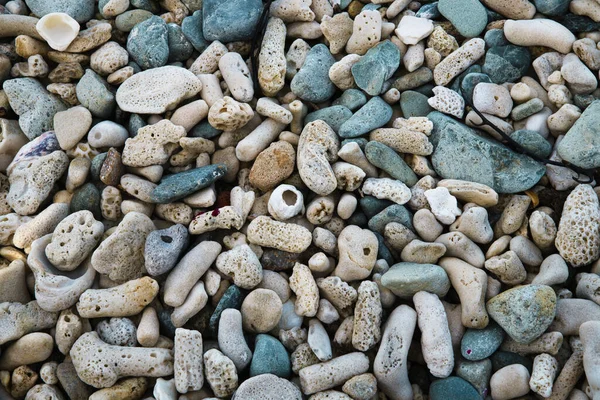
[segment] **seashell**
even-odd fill
[[[66,50],[67,48],[79,33],[80,27],[79,23],[66,13],[49,13],[40,19],[36,25],[36,29],[40,35],[44,38],[52,49],[60,51]]]

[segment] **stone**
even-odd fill
[[[32,13],[39,17],[43,17],[47,14],[56,12],[68,14],[78,22],[80,23],[84,23],[92,19],[95,9],[94,1],[90,0],[81,1],[75,0],[60,0],[52,4],[49,4],[42,0],[28,0],[25,2]]]
[[[129,58],[127,51],[121,47],[118,43],[110,41],[103,45],[90,56],[90,65],[93,70],[102,76],[106,76],[127,65]]]
[[[65,104],[56,96],[47,92],[41,84],[36,79],[30,78],[19,78],[4,81],[3,88],[12,109],[19,117],[19,125],[27,137],[31,140],[35,139],[43,133],[53,129],[53,117],[58,112],[66,110]]]
[[[325,44],[319,44],[312,47],[308,54],[304,63],[301,68],[291,81],[290,86],[292,92],[302,99],[308,101],[316,103],[324,102],[332,97],[335,91],[335,86],[329,77],[329,69],[336,62]]]
[[[565,136],[560,142],[557,149],[559,157],[579,167],[589,169],[600,167],[600,153],[596,150],[599,145],[596,138],[598,130],[598,124],[596,120],[597,113],[600,111],[600,101],[594,101],[584,110],[580,117],[567,132]]]
[[[280,378],[272,374],[262,374],[247,379],[242,382],[232,397],[233,400],[277,400],[283,398],[291,400],[301,400],[302,396],[301,392],[296,385],[287,379]]]
[[[198,94],[202,88],[202,82],[191,72],[183,68],[172,66],[166,66],[140,72],[125,81],[117,90],[116,101],[121,109],[128,112],[143,114],[161,114],[168,110],[174,110],[180,102]],[[168,78],[169,85],[163,85]]]
[[[268,23],[263,37],[261,49],[259,55],[259,59],[258,76],[259,84],[266,96],[275,96],[283,87],[285,83],[286,71],[285,43],[286,29],[284,22],[276,18],[271,18]]]
[[[482,329],[467,329],[461,340],[461,355],[468,360],[475,361],[484,360],[493,354],[500,346],[504,338],[504,332],[498,324],[491,322],[488,326]]]
[[[306,115],[304,119],[304,125],[316,120],[321,120],[328,124],[335,132],[338,132],[342,124],[349,119],[352,115],[352,111],[348,108],[344,106],[340,105],[333,105],[333,106],[320,109],[312,112]]]
[[[429,98],[428,101],[429,105],[434,109],[446,114],[454,116],[458,118],[462,118],[464,111],[465,103],[461,95],[453,90],[440,86],[433,87],[434,96]]]
[[[433,73],[433,77],[437,85],[446,86],[457,76],[471,66],[485,54],[485,41],[480,38],[475,38],[466,42],[459,48],[454,51],[440,62],[434,69]]]
[[[375,264],[377,255],[378,245],[377,239],[373,233],[367,229],[362,229],[353,225],[349,225],[342,230],[338,237],[338,263],[333,273],[335,276],[339,276],[342,280],[347,281],[359,280],[367,278],[370,274]]]
[[[270,335],[264,334],[258,334],[255,340],[255,348],[250,367],[250,377],[266,374],[271,374],[283,378],[289,378],[291,374],[291,365],[289,356],[286,349],[280,341]]]
[[[380,97],[373,97],[350,118],[341,125],[338,132],[339,136],[343,138],[352,138],[360,136],[372,130],[380,127],[386,124],[392,116],[392,108]]]
[[[188,232],[187,228],[180,224],[176,224],[166,229],[152,231],[146,238],[144,256],[146,270],[152,276],[156,276],[161,275],[171,270],[176,264],[183,250],[187,247],[188,241]]]
[[[423,39],[430,35],[434,27],[431,20],[408,15],[405,15],[400,21],[395,31],[396,34],[405,45],[415,45]]]
[[[132,9],[134,10],[127,11],[119,15],[115,19],[115,26],[119,31],[124,32],[130,32],[134,26],[148,19],[153,15],[150,11],[139,9]]]
[[[362,89],[368,94],[372,96],[376,96],[382,93],[384,84],[393,74],[398,68],[400,61],[400,52],[397,46],[387,39],[369,50],[356,64],[351,67],[352,74],[358,87]]]
[[[518,154],[498,143],[480,136],[472,129],[438,112],[432,112],[427,117],[434,122],[434,128],[430,137],[435,149],[432,157],[433,167],[442,178],[463,180],[485,184],[499,193],[515,193],[529,189],[538,182],[545,172],[545,166],[524,155]]]
[[[168,34],[169,58],[169,62],[183,62],[190,58],[194,50],[194,48],[183,33],[182,28],[178,25],[174,23],[167,24]]]
[[[155,15],[141,22],[134,26],[129,35],[127,41],[127,50],[132,59],[144,70],[163,66],[167,63],[169,56],[168,30],[167,25],[164,20]]]
[[[341,96],[334,100],[332,104],[333,106],[339,105],[344,106],[351,110],[351,111],[355,111],[364,105],[367,101],[366,95],[360,90],[351,88],[344,91]]]
[[[485,7],[478,0],[471,0],[467,2],[455,0],[440,0],[437,7],[440,14],[444,16],[458,31],[461,35],[467,38],[475,37],[480,35],[487,25],[488,19]]]
[[[219,321],[218,332],[218,341],[220,350],[233,361],[238,371],[242,371],[250,362],[252,358],[252,352],[245,341],[242,325],[242,314],[236,309],[230,308],[224,310]]]
[[[199,9],[190,16],[184,18],[181,24],[182,31],[185,36],[192,45],[196,51],[203,52],[210,43],[205,39],[202,28],[203,19],[202,15],[202,11],[203,10]],[[117,18],[117,24],[118,22],[118,16]]]
[[[347,12],[340,13],[336,13],[334,16],[324,15],[321,22],[321,29],[325,38],[328,40],[330,50],[332,54],[339,54],[345,47],[353,31],[353,21],[349,16]]]
[[[176,126],[168,120],[162,120],[153,125],[148,125],[138,130],[138,134],[134,137],[126,140],[122,155],[123,164],[133,167],[145,167],[153,165],[166,163],[172,153],[177,147],[180,139],[186,135],[185,128],[181,126]]]
[[[363,9],[358,15],[354,16],[354,20],[352,33],[346,45],[346,52],[349,54],[363,55],[372,47],[379,43],[381,39],[382,15],[376,10]],[[352,13],[349,13],[352,17]]]
[[[109,320],[100,321],[96,327],[96,331],[101,339],[105,342],[112,345],[133,347],[137,344],[136,335],[136,327],[132,320],[128,318],[112,318]]]
[[[76,106],[64,111],[57,112],[54,116],[54,128],[57,139],[61,149],[66,150],[70,149],[76,146],[79,142],[87,133],[92,123],[92,116],[87,108],[80,106]]]
[[[464,400],[473,400],[480,399],[481,397],[477,390],[467,381],[459,377],[452,376],[447,378],[437,380],[432,383],[429,389],[429,399],[434,400],[443,400],[449,398],[460,398]]]
[[[523,20],[507,20],[503,27],[506,38],[513,44],[521,46],[544,46],[549,47],[564,54],[571,52],[573,43],[576,39],[575,35],[563,25],[553,20],[541,18],[529,21]],[[525,0],[525,3],[529,4],[533,11],[531,14],[535,13],[535,7]]]
[[[539,132],[524,129],[522,130],[518,130],[512,133],[510,137],[522,146],[528,153],[540,158],[548,158],[552,152],[552,148],[551,144],[538,133]]]
[[[220,397],[227,397],[233,394],[238,385],[238,377],[235,366],[231,360],[216,349],[211,349],[204,353],[204,366],[205,376],[215,396]]]
[[[365,155],[370,163],[388,173],[391,177],[400,181],[411,187],[418,182],[417,176],[396,151],[382,143],[373,140],[368,142],[365,148]]]
[[[214,164],[182,172],[163,178],[158,186],[151,192],[151,200],[156,203],[170,203],[183,198],[204,188],[209,186],[218,179],[225,175],[227,168],[224,164]]]
[[[240,309],[244,298],[244,295],[240,289],[234,285],[232,285],[227,288],[214,310],[214,311],[210,317],[209,324],[209,333],[213,334],[217,334],[218,330],[218,327],[221,315],[226,309],[231,308]]]
[[[428,102],[428,97],[418,92],[410,90],[406,90],[401,93],[400,105],[403,114],[406,118],[422,116],[426,116],[433,110]]]
[[[87,69],[83,77],[81,78],[76,87],[77,97],[82,106],[86,107],[94,116],[106,119],[110,118],[113,113],[116,104],[115,101],[115,97],[106,81],[97,74],[92,69]]]
[[[526,285],[507,290],[492,298],[486,304],[489,315],[493,319],[505,330],[511,338],[519,343],[529,343],[541,335],[550,325],[555,317],[557,300],[555,293],[549,286],[541,285]]]
[[[569,1],[561,0],[533,0],[534,5],[539,13],[549,16],[562,16],[566,14],[569,7]]]
[[[531,55],[527,48],[508,44],[510,45],[492,47],[487,51],[483,65],[482,72],[488,75],[494,83],[515,82],[525,74],[531,65]]]
[[[473,104],[480,112],[489,114],[504,118],[509,115],[513,107],[513,102],[509,92],[505,87],[492,83],[481,82],[475,86],[473,93]]]
[[[401,262],[392,266],[381,278],[381,284],[388,289],[390,289],[394,294],[403,298],[410,298],[420,291],[426,291],[442,297],[447,293],[450,288],[450,282],[446,273],[441,267],[433,264],[421,264],[405,262]]]
[[[242,41],[251,39],[262,12],[263,8],[262,2],[258,0],[240,0],[225,2],[218,0],[209,0],[204,2],[202,7],[203,19],[202,30],[205,38],[209,41],[217,40],[225,43],[237,41]]]
[[[70,203],[70,212],[73,213],[84,210],[91,211],[95,218],[100,218],[101,212],[100,208],[101,204],[101,195],[96,186],[92,183],[86,183],[74,193]]]

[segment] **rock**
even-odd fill
[[[227,169],[224,164],[214,164],[174,174],[162,179],[159,185],[155,188],[151,194],[152,201],[156,203],[170,203],[183,198],[204,188],[209,186],[218,179],[225,175]]]
[[[304,119],[304,125],[316,120],[321,120],[328,124],[335,132],[338,132],[342,124],[349,119],[352,115],[352,111],[348,108],[344,106],[340,105],[333,105],[333,106],[320,109],[312,112],[306,115]]]
[[[217,269],[222,273],[233,278],[234,284],[244,289],[252,289],[260,283],[263,277],[262,271],[262,267],[258,258],[248,245],[241,244],[228,251],[221,253],[217,259],[216,264]]]
[[[134,10],[127,11],[117,16],[115,20],[115,25],[118,30],[122,32],[130,32],[134,26],[150,18],[153,14],[148,11],[140,9],[132,9]]]
[[[202,9],[196,11],[190,16],[184,18],[181,25],[182,31],[185,36],[189,41],[197,52],[202,52],[208,47],[209,43],[204,37],[202,26],[203,20],[202,13]],[[118,23],[118,17],[117,20]]]
[[[438,174],[444,178],[463,180],[485,184],[499,193],[515,193],[529,189],[538,182],[545,172],[545,166],[536,162],[524,155],[518,154],[494,141],[481,137],[472,129],[438,112],[432,112],[427,117],[434,122],[434,128],[430,137],[435,149],[432,158],[433,166]]]
[[[76,191],[71,199],[70,206],[70,212],[74,213],[79,211],[86,210],[91,211],[95,218],[100,219],[101,215],[100,203],[101,201],[101,195],[96,186],[92,183],[87,183]]]
[[[401,56],[397,46],[387,39],[367,51],[367,52],[357,63],[352,66],[351,71],[357,86],[362,89],[368,94],[372,96],[376,96],[382,93],[384,84],[393,74],[397,69],[399,65]]]
[[[209,333],[215,335],[218,331],[218,326],[221,314],[225,309],[231,308],[240,309],[244,298],[244,295],[240,289],[234,285],[228,287],[215,308],[214,311],[210,317],[209,326]]]
[[[76,87],[77,97],[82,106],[86,107],[94,116],[101,118],[107,119],[111,117],[115,106],[115,97],[111,90],[109,85],[98,75],[92,69],[87,69],[83,77],[81,78]]]
[[[478,0],[470,0],[467,2],[460,0],[439,0],[438,7],[439,13],[449,20],[462,36],[469,38],[479,36],[485,28],[488,22],[488,19],[485,7]]]
[[[96,331],[101,339],[105,342],[112,345],[133,347],[137,344],[136,335],[136,326],[130,318],[110,318],[110,320],[104,320],[98,323],[96,327]]]
[[[355,111],[364,105],[367,101],[366,95],[360,90],[351,88],[344,91],[341,96],[334,100],[332,104],[333,106],[339,105],[344,106],[351,110],[351,111]]]
[[[177,224],[165,229],[153,231],[146,237],[144,256],[146,269],[151,276],[156,276],[161,275],[169,271],[175,266],[182,251],[187,247],[188,241],[188,229],[181,224]]]
[[[474,106],[481,112],[504,118],[510,114],[513,106],[513,102],[508,90],[503,86],[492,83],[481,82],[475,86],[472,97]]]
[[[566,0],[532,0],[537,10],[537,12],[548,16],[562,16],[566,15],[568,10],[570,1]]]
[[[400,105],[402,110],[403,115],[407,118],[413,117],[426,116],[433,110],[428,102],[428,97],[418,92],[410,90],[402,92],[400,101]]]
[[[541,158],[548,158],[552,151],[552,145],[537,132],[523,129],[514,132],[509,136],[523,147],[531,154]]]
[[[373,97],[350,118],[340,126],[338,134],[343,138],[352,138],[360,136],[372,130],[380,127],[386,124],[392,116],[392,108],[380,97]]]
[[[285,348],[280,341],[269,335],[263,334],[256,335],[255,348],[250,367],[250,377],[266,374],[271,374],[283,378],[289,378],[291,374],[291,365],[289,356]]]
[[[43,133],[53,129],[53,117],[58,112],[66,110],[65,104],[56,96],[47,92],[40,82],[32,78],[19,78],[5,81],[3,85],[4,91],[12,109],[19,117],[19,125],[27,137],[31,140],[35,139]]]
[[[174,23],[170,23],[167,25],[168,31],[169,59],[170,62],[184,62],[191,57],[194,50],[194,48],[190,42],[182,32],[182,28],[178,25]]]
[[[459,398],[462,400],[476,400],[481,399],[481,397],[477,390],[468,382],[461,378],[452,376],[447,378],[434,381],[429,388],[429,400],[442,400],[452,398]]]
[[[359,280],[367,278],[370,274],[375,264],[378,247],[378,241],[374,234],[368,229],[362,229],[354,225],[349,225],[342,230],[338,237],[338,248],[339,258],[337,266],[333,273],[335,276],[339,276],[342,280],[347,281]]]
[[[146,167],[159,164],[163,164],[167,162],[171,154],[177,147],[180,139],[186,135],[185,128],[181,126],[176,126],[168,120],[162,120],[153,125],[148,125],[139,129],[136,136],[126,140],[122,155],[122,161],[124,165],[135,167]]]
[[[415,45],[423,39],[430,35],[434,28],[431,20],[408,15],[405,15],[400,21],[395,31],[396,34],[405,45]]]
[[[76,146],[79,142],[87,133],[92,123],[92,116],[87,108],[80,106],[76,106],[64,111],[57,112],[54,116],[54,127],[57,140],[63,150],[67,150]]]
[[[93,18],[95,7],[95,0],[59,0],[51,4],[43,0],[26,0],[25,2],[32,13],[39,17],[42,17],[50,13],[60,12],[68,14],[78,22],[83,24]]]
[[[437,295],[441,297],[445,295],[450,288],[450,282],[446,273],[441,267],[433,264],[422,264],[403,262],[393,265],[381,278],[381,284],[398,296],[405,298],[410,298],[420,291],[426,291]]]
[[[263,8],[262,2],[258,0],[237,0],[224,2],[220,0],[208,0],[203,3],[202,11],[203,15],[203,24],[202,28],[205,38],[210,41],[218,40],[225,43],[237,41],[243,41],[251,39],[262,12]]]
[[[480,38],[475,38],[466,42],[459,48],[451,52],[451,54],[445,58],[434,68],[433,77],[437,85],[446,86],[457,76],[471,66],[485,54],[485,41]]]
[[[513,45],[507,45],[503,46],[496,46],[488,49],[482,71],[490,77],[492,81],[499,84],[506,82],[515,82],[525,74],[531,65],[531,56],[527,48]]]
[[[233,394],[238,385],[238,376],[235,366],[231,360],[216,349],[209,349],[204,355],[204,368],[206,379],[216,397],[227,397]]]
[[[600,167],[600,151],[597,150],[600,148],[600,125],[597,120],[600,110],[600,101],[594,101],[583,112],[580,117],[568,131],[558,146],[558,155],[563,159],[579,167],[590,169]]]
[[[132,59],[143,69],[149,69],[163,66],[167,63],[169,56],[168,29],[164,20],[155,15],[134,26],[129,35],[127,41],[127,50]]]
[[[488,326],[482,329],[474,329],[470,328],[466,331],[461,340],[461,354],[466,360],[476,361],[485,359],[492,355],[500,346],[504,338],[504,332],[498,324],[491,322]]]
[[[543,285],[526,285],[507,290],[492,298],[486,303],[487,310],[489,314],[508,334],[513,339],[519,343],[527,344],[539,337],[550,325],[554,319],[556,311],[556,295],[551,287]]]
[[[304,63],[301,68],[291,81],[290,86],[292,92],[302,99],[308,101],[316,103],[324,102],[333,96],[336,90],[335,86],[329,77],[329,69],[336,62],[325,44],[319,44],[312,47],[307,55]]]
[[[365,154],[368,161],[376,167],[380,168],[387,173],[393,178],[401,181],[410,187],[417,183],[417,176],[413,171],[406,163],[399,154],[389,147],[382,143],[373,140],[368,142],[365,148]]]
[[[262,374],[250,378],[242,382],[234,394],[231,400],[278,400],[284,398],[288,400],[301,400],[302,396],[301,392],[296,385],[289,380],[280,378],[272,374]]]
[[[434,109],[446,114],[454,116],[458,118],[462,118],[464,111],[465,103],[461,95],[453,90],[440,86],[433,87],[434,96],[429,98],[428,101],[429,105]]]

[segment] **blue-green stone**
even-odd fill
[[[341,125],[338,133],[341,138],[351,138],[363,135],[377,128],[384,126],[392,117],[392,107],[379,97],[373,97],[349,119]]]
[[[465,99],[472,101],[473,96],[473,92],[476,85],[480,83],[492,83],[492,82],[488,75],[481,73],[469,73],[464,77],[460,83],[460,91]]]
[[[203,120],[194,127],[187,136],[194,137],[200,137],[208,139],[214,138],[222,133],[222,131],[215,128],[207,121],[209,120]]]
[[[169,55],[168,30],[167,25],[163,19],[155,15],[148,19],[134,26],[128,37],[127,44],[127,50],[133,60],[143,69],[157,68],[166,65],[168,61]]]
[[[447,274],[443,268],[437,265],[431,264],[421,264],[409,262],[402,262],[394,265],[386,272],[381,277],[381,285],[390,290],[396,295],[405,298],[410,298],[420,291],[426,291],[442,297],[446,295],[450,288],[450,281]]]
[[[505,37],[503,29],[491,29],[484,34],[484,39],[488,48],[499,46],[505,46],[511,43]]]
[[[484,329],[475,329],[469,328],[462,337],[461,344],[461,355],[466,359],[472,361],[478,361],[489,357],[499,348],[504,338],[504,332],[500,326],[492,321]]]
[[[251,39],[258,23],[263,9],[262,0],[204,0],[202,9],[203,17],[203,27],[204,37],[209,41],[217,40],[226,43],[236,41],[243,41]]]
[[[531,64],[531,55],[528,49],[524,47],[513,45],[506,45],[493,47],[488,50],[485,57],[485,61],[482,70],[491,78],[493,82],[499,84],[507,82],[514,82],[524,76]]]
[[[357,86],[371,96],[376,96],[380,94],[384,91],[384,82],[390,79],[399,66],[401,57],[398,47],[388,40],[385,40],[367,51],[365,55],[355,64],[351,68],[351,72]]]
[[[547,158],[551,154],[552,148],[551,144],[543,137],[539,133],[535,131],[527,130],[519,130],[514,132],[509,136],[518,143],[530,153],[538,157],[543,158]]]
[[[376,215],[388,207],[394,204],[394,203],[388,200],[382,199],[378,199],[373,196],[364,196],[359,199],[359,204],[361,209],[364,213],[369,219]]]
[[[168,32],[169,58],[169,62],[183,62],[190,58],[194,50],[193,46],[183,33],[182,28],[178,25],[173,23],[167,24]]]
[[[536,8],[537,12],[549,16],[560,17],[566,14],[569,8],[569,4],[571,3],[571,0],[532,0]]]
[[[326,107],[310,113],[305,116],[304,123],[305,125],[313,121],[317,120],[321,120],[325,122],[337,133],[341,125],[352,116],[352,111],[346,107],[341,105],[333,105],[335,106]]]
[[[411,188],[418,180],[417,176],[398,153],[391,148],[382,143],[374,141],[369,141],[365,147],[365,155],[370,163],[386,172],[393,178],[401,181]]]
[[[389,206],[371,218],[368,223],[369,229],[370,229],[383,235],[385,226],[391,222],[396,222],[400,223],[414,232],[414,228],[412,224],[412,213],[402,205],[394,204]]]
[[[122,32],[130,32],[134,26],[152,17],[154,15],[150,12],[145,10],[136,9],[134,10],[127,11],[122,14],[118,15],[115,20],[115,25],[118,30]]]
[[[333,101],[332,105],[339,105],[344,106],[351,110],[351,111],[355,111],[364,105],[367,101],[366,95],[361,91],[357,89],[352,88],[344,91],[340,97]]]
[[[244,295],[238,286],[232,285],[228,287],[219,301],[212,314],[209,321],[209,327],[208,332],[211,336],[215,337],[218,331],[218,326],[221,314],[225,309],[230,308],[240,309],[244,298]]]
[[[332,97],[337,89],[329,77],[329,69],[336,61],[330,52],[327,46],[323,44],[317,44],[311,48],[307,55],[304,63],[301,68],[291,81],[290,88],[292,92],[302,99],[310,102],[319,103],[326,101]]]
[[[202,26],[202,12],[203,11],[199,10],[194,12],[191,16],[184,18],[181,26],[183,33],[197,51],[200,52],[204,51],[209,44],[209,43],[204,37]]]
[[[485,7],[477,0],[440,0],[438,6],[439,12],[447,19],[448,19],[461,35],[467,38],[475,37],[481,34],[485,28],[488,22],[488,18]]]
[[[92,212],[95,218],[101,219],[101,210],[100,205],[101,197],[100,192],[96,186],[92,183],[87,183],[78,189],[74,193],[70,203],[70,212],[74,213],[78,211],[87,210]]]
[[[106,119],[110,118],[112,115],[116,105],[115,97],[106,81],[92,70],[91,69],[87,69],[84,75],[77,84],[76,89],[77,97],[82,106],[86,107],[94,116]]]
[[[291,376],[291,364],[289,356],[286,349],[280,341],[272,336],[265,334],[257,334],[255,342],[255,346],[250,367],[250,377],[265,374],[272,374],[283,378],[287,378]]]
[[[400,105],[402,112],[403,116],[406,118],[423,116],[427,116],[433,110],[430,106],[428,102],[428,97],[418,92],[409,90],[402,92],[400,101]]]
[[[462,378],[452,376],[447,378],[437,380],[432,383],[429,389],[429,400],[449,400],[453,399],[468,400],[482,400],[476,388]]]
[[[596,168],[600,166],[600,100],[596,100],[589,105],[570,129],[558,146],[558,153],[561,158],[577,166],[584,168]]]
[[[509,365],[516,364],[520,364],[524,366],[528,369],[531,374],[533,366],[532,359],[522,356],[516,353],[498,350],[490,358],[492,362],[492,371],[495,372]]]
[[[170,203],[183,198],[200,190],[211,185],[214,182],[226,174],[227,168],[225,164],[214,164],[174,174],[162,179],[160,183],[152,192],[150,197],[152,202],[163,204]]]
[[[95,0],[89,0],[26,0],[25,2],[30,11],[38,17],[42,17],[50,13],[58,12],[67,14],[80,23],[84,23],[93,18],[95,9]]]

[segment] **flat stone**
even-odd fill
[[[93,116],[106,119],[109,119],[112,115],[116,104],[114,95],[106,81],[92,70],[91,69],[87,69],[83,77],[81,78],[76,87],[77,97],[82,106],[86,107],[91,112]]]
[[[202,26],[203,23],[202,10],[197,10],[190,16],[184,18],[181,25],[182,31],[185,36],[196,50],[201,53],[208,47],[209,43],[204,37]]]
[[[169,271],[175,266],[182,251],[187,247],[188,241],[188,231],[186,227],[180,224],[176,224],[166,229],[152,231],[146,238],[144,258],[146,269],[151,276],[157,276],[165,273]]]
[[[412,222],[412,214],[404,206],[397,204],[393,204],[383,210],[372,217],[370,219],[368,223],[369,229],[382,235],[383,235],[385,227],[389,222],[396,222],[400,223],[414,232],[414,228]]]
[[[430,139],[434,146],[432,161],[435,170],[442,178],[463,180],[485,184],[499,193],[515,193],[527,190],[534,186],[545,173],[545,166],[524,155],[516,153],[504,146],[492,140],[479,136],[476,131],[457,121],[438,112],[432,112],[427,117],[435,124]]]
[[[127,41],[127,50],[132,59],[143,69],[157,68],[166,65],[169,57],[168,28],[164,20],[156,15],[134,26],[129,35]]]
[[[596,100],[589,105],[570,129],[558,146],[557,150],[559,155],[562,159],[582,168],[595,168],[600,167],[600,101]]]
[[[286,349],[278,339],[266,334],[258,334],[256,337],[254,351],[250,368],[250,377],[266,374],[272,374],[282,378],[289,378],[291,374],[291,364],[289,356]]]
[[[485,33],[484,38],[487,47],[490,48],[498,46],[503,46],[511,44],[506,38],[504,34],[503,29],[490,29]]]
[[[335,132],[338,132],[342,124],[349,119],[352,115],[352,111],[346,107],[341,105],[334,105],[329,107],[328,107],[317,110],[306,115],[304,119],[304,123],[305,125],[313,121],[318,120],[322,120],[328,124]]]
[[[392,107],[384,101],[381,97],[373,97],[349,119],[341,125],[338,133],[341,138],[354,138],[365,134],[386,124],[392,116]]]
[[[522,146],[529,152],[534,155],[541,158],[546,158],[550,155],[552,151],[552,147],[550,143],[537,132],[529,130],[519,130],[512,133],[510,137]]]
[[[282,399],[291,400],[302,400],[302,394],[299,388],[293,383],[290,380],[279,378],[272,374],[263,374],[244,380],[234,394],[232,400],[278,400]]]
[[[500,346],[504,338],[504,332],[500,326],[492,321],[484,329],[475,329],[469,328],[462,337],[461,344],[461,353],[464,358],[468,360],[475,361],[482,360],[492,355]]]
[[[213,164],[210,165],[178,173],[162,179],[159,185],[155,188],[151,194],[151,200],[156,203],[162,203],[160,204],[170,203],[183,198],[204,188],[209,186],[218,179],[225,175],[227,171],[227,167],[223,164]]]
[[[493,319],[507,332],[510,337],[519,343],[527,344],[539,337],[550,325],[555,318],[557,300],[555,292],[551,287],[543,285],[526,285],[507,290],[492,298],[485,304],[489,315]]]
[[[351,111],[355,111],[367,103],[367,99],[365,95],[361,90],[351,88],[344,91],[340,97],[333,101],[332,105],[339,105],[344,106],[351,110]]]
[[[429,388],[429,400],[459,399],[464,400],[480,400],[481,397],[477,390],[468,382],[461,378],[452,376],[447,378],[434,381]]]
[[[448,276],[442,267],[432,264],[420,264],[409,262],[402,262],[392,266],[381,278],[381,285],[390,290],[396,295],[405,298],[410,298],[416,293],[420,291],[426,291],[430,293],[436,294],[440,297],[445,296],[451,286]]]
[[[26,0],[25,3],[32,13],[41,18],[42,17],[50,13],[66,13],[80,23],[84,23],[93,18],[95,9],[95,0],[56,0],[50,2],[46,0]]]
[[[488,75],[494,83],[514,82],[521,78],[527,71],[531,64],[531,55],[528,49],[524,47],[513,45],[491,47],[486,53],[485,60],[482,71]]]
[[[382,143],[375,141],[369,141],[365,147],[365,155],[370,163],[386,172],[393,178],[401,181],[410,187],[417,183],[418,179],[416,175],[399,154],[391,148]]]
[[[232,0],[228,1],[216,0],[207,0],[203,2],[202,14],[203,13],[203,28],[204,37],[209,41],[217,40],[226,43],[236,41],[242,41],[251,39],[263,9],[263,5],[261,0]]]
[[[406,118],[422,116],[427,116],[433,109],[428,102],[428,96],[425,95],[416,91],[408,90],[402,92],[400,101],[400,105],[402,112],[403,116]]]
[[[399,66],[401,56],[398,47],[388,40],[385,40],[367,51],[365,55],[355,64],[351,67],[351,71],[357,86],[372,96],[377,96],[383,92],[385,82],[390,79]]]
[[[115,25],[118,30],[122,32],[129,32],[138,24],[152,17],[154,15],[150,12],[145,10],[137,9],[127,11],[122,14],[118,15],[115,20]]]
[[[301,68],[291,81],[290,88],[294,94],[304,100],[316,103],[324,102],[333,96],[336,90],[335,86],[329,77],[329,70],[336,61],[331,54],[327,46],[323,44],[319,44],[312,47],[307,55],[304,63]]]
[[[570,0],[532,0],[536,8],[537,12],[543,14],[547,16],[552,16],[559,17],[563,16],[567,13],[569,8]]]
[[[467,38],[475,37],[481,34],[488,23],[488,19],[485,7],[477,0],[440,0],[438,4],[438,11],[447,19],[448,19],[461,35]]]

